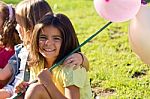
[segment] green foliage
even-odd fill
[[[122,23],[113,23],[107,28],[98,35],[84,46],[82,48],[82,52],[86,55],[89,60],[90,64],[90,68],[89,75],[91,80],[91,84],[93,88],[97,87],[102,88],[103,92],[108,93],[104,98],[106,97],[109,99],[129,99],[127,98],[134,99],[149,99],[150,97],[150,73],[149,66],[145,65],[135,54],[131,49],[130,46],[128,39],[128,26],[129,22],[126,22]],[[105,24],[109,21],[105,20],[99,16],[95,10],[93,3],[93,0],[48,0],[51,6],[55,13],[63,13],[67,15],[71,20],[75,28],[78,37],[80,42],[82,42],[85,40],[98,30]],[[106,90],[107,89],[114,90],[113,94],[109,94]],[[4,0],[11,2],[16,1],[17,3],[17,0]]]

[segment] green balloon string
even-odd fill
[[[49,68],[49,71],[51,71],[56,67],[63,63],[63,62],[66,58],[74,53],[78,50],[83,46],[97,35],[103,30],[111,24],[113,22],[109,22],[106,24],[95,33],[92,35],[82,43],[75,49],[70,53],[67,55],[57,63],[53,65],[53,66]],[[12,99],[16,99],[20,96],[26,91],[28,87],[27,87],[25,91],[23,92],[18,93],[17,96],[16,96]],[[39,80],[35,80],[30,83],[31,84],[36,82]]]

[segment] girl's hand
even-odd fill
[[[50,73],[52,72],[48,72],[50,71],[46,68],[42,70],[41,71],[38,75],[38,81],[40,81],[40,83],[46,84],[51,81],[52,74]]]
[[[23,93],[29,85],[29,82],[22,81],[21,83],[17,85],[15,89],[15,93],[18,93],[22,92]]]
[[[67,58],[65,60],[63,64],[65,66],[73,66],[74,69],[76,69],[80,66],[81,66],[84,60],[83,58],[85,58],[80,54],[82,53],[75,53],[71,55]]]

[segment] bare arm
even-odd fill
[[[75,69],[79,67],[81,64],[86,70],[87,72],[89,69],[89,62],[85,55],[83,55],[80,51],[79,53],[75,53],[71,55],[66,59],[65,60],[63,64],[65,65],[63,66],[74,66]]]
[[[80,99],[80,93],[78,92],[80,92],[78,87],[74,86],[68,86],[70,87],[66,87],[65,90],[65,96],[69,99]]]
[[[10,64],[7,64],[4,68],[0,70],[0,80],[5,80],[11,77],[11,76],[13,72],[12,73],[12,68]]]
[[[89,71],[89,62],[86,56],[81,53],[83,57],[83,63],[82,64],[84,68],[85,66],[86,71]]]

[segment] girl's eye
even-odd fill
[[[60,37],[54,37],[53,39],[56,41],[61,41],[63,39]]]
[[[39,39],[40,40],[45,41],[43,40],[47,40],[47,37],[43,36],[40,36]]]

